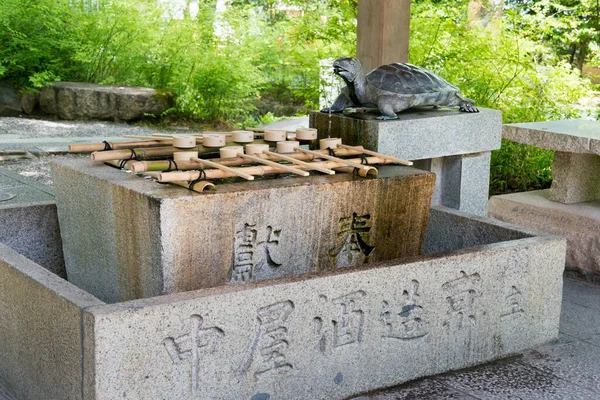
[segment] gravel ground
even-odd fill
[[[54,160],[60,158],[88,158],[89,154],[70,154],[68,155],[52,155],[45,157],[23,158],[14,160],[0,161],[0,168],[4,168],[11,171],[26,177],[31,178],[40,183],[48,186],[52,186],[52,182],[50,170],[50,163]]]
[[[120,123],[89,121],[54,121],[20,118],[8,118],[0,118],[0,141],[3,135],[16,135],[22,138],[45,138],[68,137],[96,137],[100,136],[113,137],[117,137],[127,135],[150,135],[162,130],[155,128],[137,126]]]

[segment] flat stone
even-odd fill
[[[520,143],[563,152],[600,154],[600,122],[587,120],[562,120],[558,121],[551,121],[510,124],[503,125],[502,132],[503,138],[509,140]]]
[[[462,113],[452,110],[419,109],[400,113],[397,120],[383,121],[372,119],[363,119],[337,114],[331,114],[331,130],[329,130],[330,115],[325,113],[314,112],[310,113],[310,126],[319,129],[319,138],[330,137],[340,137],[345,144],[361,145],[368,149],[410,160],[416,160],[465,154],[486,152],[500,148],[501,140],[501,111],[481,108],[479,113]]]
[[[8,246],[61,277],[66,277],[64,261],[56,207],[51,189],[19,175],[0,168],[0,199],[8,199],[0,202],[0,242]]]
[[[550,193],[550,200],[568,204],[600,200],[600,155],[590,154],[581,154],[556,151],[552,167],[552,185]]]
[[[170,92],[159,93],[156,89],[141,87],[107,86],[87,83],[57,82],[41,90],[40,103],[42,111],[49,114],[57,115],[64,119],[91,119],[114,120],[129,120],[140,119],[146,114],[152,114],[158,117],[165,111],[173,105],[174,94]]]
[[[565,301],[563,303],[561,317],[561,331],[566,334],[576,338],[579,340],[587,340],[595,336],[600,334],[600,316],[597,311],[571,302]],[[589,322],[593,320],[593,324]]]
[[[81,398],[82,368],[81,350],[83,333],[81,327],[81,310],[89,306],[103,303],[0,243],[0,314],[0,381],[4,381],[15,396],[22,400],[47,399],[72,399]]]
[[[263,399],[268,398],[303,399],[312,398],[339,399],[454,369],[463,368],[516,353],[557,338],[562,284],[561,273],[565,247],[562,239],[536,237],[489,245],[431,257],[350,270],[339,270],[315,275],[281,279],[238,286],[226,286],[111,305],[90,307],[85,310],[86,337],[84,359],[94,361],[95,369],[85,369],[90,374],[95,373],[94,386],[86,388],[86,393],[106,400],[119,397],[158,398],[167,393],[173,398]],[[520,380],[517,384],[533,386],[542,384]]]
[[[578,270],[584,274],[595,275],[600,274],[600,201],[572,204],[563,204],[549,200],[549,190],[542,190],[529,192],[495,196],[490,199],[488,207],[490,217],[500,220],[557,235],[566,237],[568,245],[566,263],[567,268]]]
[[[420,255],[426,227],[434,182],[433,174],[406,167],[381,166],[379,179],[367,179],[348,174],[258,180],[250,182],[219,184],[217,192],[199,194],[176,186],[162,185],[89,160],[61,160],[52,166],[68,279],[106,302],[113,302],[180,292],[232,283],[242,283]]]

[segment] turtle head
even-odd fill
[[[333,64],[334,73],[344,79],[348,83],[354,82],[358,76],[362,73],[362,66],[359,60],[355,58],[347,57],[336,59]]]

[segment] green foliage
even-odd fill
[[[413,6],[411,24],[410,61],[433,71],[459,87],[466,96],[474,99],[479,106],[502,110],[504,123],[577,118],[580,112],[576,103],[578,99],[590,95],[590,86],[570,64],[553,54],[552,50],[524,35],[518,22],[524,17],[509,10],[504,16],[504,20],[493,21],[489,26],[482,28],[469,23],[467,16],[468,1],[455,1],[451,2],[423,0]],[[552,152],[504,141],[502,148],[492,153],[491,174],[491,189],[492,193],[548,187],[551,181]]]
[[[501,149],[492,152],[490,178],[491,194],[505,193],[509,191],[523,191],[541,189],[549,187],[552,179],[551,166],[554,156],[554,152],[536,147],[524,145],[509,141],[503,139]]]

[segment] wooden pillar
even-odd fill
[[[357,57],[362,63],[364,72],[367,73],[378,66],[395,62],[408,62],[408,52],[410,17],[410,0],[359,0],[358,5]]]

